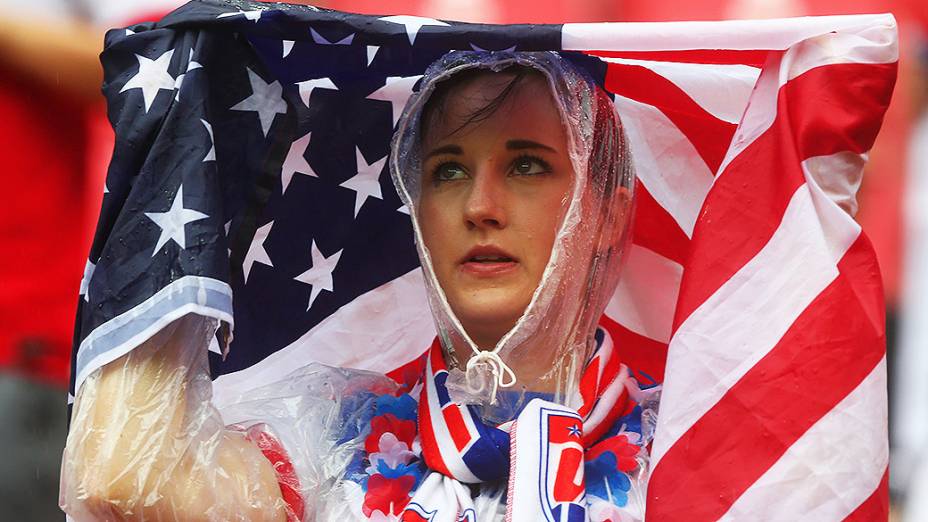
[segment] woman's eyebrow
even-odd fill
[[[539,149],[545,150],[554,153],[558,152],[553,148],[548,146],[531,140],[526,140],[521,139],[517,140],[508,140],[505,147],[510,150]]]
[[[454,154],[459,155],[463,154],[463,150],[460,146],[452,144],[447,144],[449,145],[444,145],[431,150],[427,153],[424,159],[428,159],[434,156],[442,154]]]

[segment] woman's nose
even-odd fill
[[[492,228],[501,229],[507,225],[507,214],[505,204],[505,190],[504,181],[499,179],[491,173],[485,172],[477,172],[473,179],[467,199],[465,203],[464,216],[468,228]]]

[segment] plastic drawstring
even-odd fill
[[[475,393],[483,392],[483,382],[479,387],[475,388],[472,383],[472,380],[477,371],[477,365],[482,363],[490,367],[493,377],[492,387],[490,397],[490,404],[495,404],[498,387],[506,388],[514,386],[517,382],[517,378],[514,372],[501,358],[496,351],[477,351],[475,355],[467,361],[465,373],[465,382],[470,392]],[[508,376],[509,378],[508,382],[504,379]]]

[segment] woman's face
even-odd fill
[[[533,73],[522,76],[495,111],[472,122],[472,116],[498,97],[513,80],[514,74],[486,72],[468,78],[448,92],[440,108],[424,120],[422,151],[423,162],[419,218],[423,239],[431,257],[436,275],[452,309],[479,348],[491,349],[514,325],[527,307],[547,265],[560,221],[566,210],[574,175],[567,148],[567,136],[544,77]]]

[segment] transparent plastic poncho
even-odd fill
[[[610,99],[603,90],[557,53],[494,53],[452,52],[433,64],[422,79],[420,89],[409,101],[394,138],[391,168],[397,189],[411,212],[434,319],[445,352],[472,353],[469,378],[465,368],[452,368],[449,390],[457,400],[480,406],[487,419],[510,420],[523,401],[495,401],[504,367],[518,368],[520,358],[550,358],[552,370],[544,377],[556,386],[555,402],[575,402],[579,374],[595,346],[594,334],[599,318],[614,291],[630,227],[633,176],[624,133]],[[218,326],[215,320],[192,314],[178,319],[126,355],[91,374],[78,391],[62,468],[60,504],[74,520],[214,521],[243,520],[369,520],[362,510],[364,491],[359,482],[346,479],[352,459],[363,450],[378,396],[397,394],[397,384],[381,374],[312,364],[232,400],[220,410],[213,405],[206,349]],[[568,136],[574,179],[546,270],[523,316],[489,355],[482,356],[451,310],[437,280],[416,218],[422,167],[419,157],[421,112],[438,83],[461,71],[474,68],[502,70],[516,64],[540,71],[546,78]],[[476,506],[492,521],[505,506],[501,494],[488,490],[475,497]],[[527,344],[541,340],[550,350],[528,354]],[[516,390],[531,391],[537,382],[516,381]],[[638,495],[646,477],[634,476]],[[410,347],[412,357],[427,347]],[[285,489],[300,498],[286,498]]]
[[[576,408],[578,399],[574,394],[584,364],[595,347],[593,336],[599,320],[616,287],[631,224],[634,175],[625,134],[615,108],[607,94],[594,81],[557,52],[486,52],[454,51],[431,64],[407,104],[394,135],[390,164],[392,177],[402,201],[410,210],[431,308],[438,334],[450,366],[449,389],[456,400],[482,406],[484,416],[501,420],[511,416],[524,401],[514,400],[497,412],[497,393],[501,387],[511,387],[515,391],[530,391],[536,387],[555,390],[553,400]],[[461,325],[437,279],[429,251],[423,240],[418,209],[421,194],[422,172],[423,111],[437,86],[460,72],[477,68],[500,72],[515,65],[539,71],[545,78],[567,134],[574,181],[546,268],[528,306],[513,328],[490,350],[481,350]],[[551,368],[539,381],[519,382],[516,369],[527,358]],[[454,360],[468,360],[464,367],[454,367]],[[550,347],[543,351],[529,349],[529,345]]]

